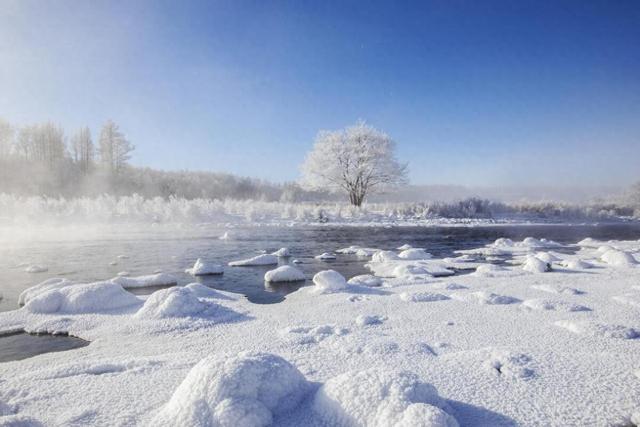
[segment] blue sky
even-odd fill
[[[624,185],[640,178],[640,1],[461,1],[451,0],[410,2],[300,1],[62,1],[0,0],[0,116],[17,124],[51,120],[70,130],[89,124],[96,139],[101,123],[111,117],[137,147],[132,163],[160,168],[224,171],[278,181],[297,179],[299,166],[319,129],[341,128],[361,118],[389,133],[397,141],[399,157],[410,164],[410,179],[416,184],[508,185]]]

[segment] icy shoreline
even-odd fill
[[[199,425],[195,402],[203,402],[219,423],[243,420],[249,425],[320,425],[324,422],[347,426],[354,419],[367,425],[401,424],[414,425],[612,425],[637,422],[640,409],[640,267],[640,241],[608,241],[582,240],[575,255],[558,252],[562,246],[547,240],[529,239],[519,242],[501,238],[493,244],[461,252],[459,257],[446,260],[430,258],[426,252],[408,248],[404,259],[396,251],[366,259],[372,271],[383,276],[382,282],[358,281],[358,285],[323,286],[324,292],[304,287],[274,306],[253,304],[235,294],[208,289],[202,285],[158,291],[148,297],[131,297],[115,283],[84,287],[60,285],[57,296],[31,291],[25,308],[0,314],[0,331],[23,329],[29,332],[65,332],[92,342],[89,346],[69,352],[45,354],[30,359],[0,364],[0,423],[32,419],[48,425],[94,424],[99,425]],[[458,264],[478,265],[476,274],[437,279],[428,273],[435,268]],[[476,256],[490,257],[509,253],[514,260],[503,267],[476,260]],[[291,378],[295,385],[279,386],[270,376],[270,366],[277,366],[276,378]],[[407,394],[376,395],[377,387],[413,391]],[[109,295],[110,307],[95,305],[97,295]],[[231,384],[241,384],[248,394],[236,395]]]

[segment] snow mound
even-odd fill
[[[290,363],[278,356],[265,353],[250,353],[244,352],[235,357],[207,357],[194,366],[166,404],[152,421],[150,425],[171,427],[180,426],[259,427],[274,424],[278,416],[285,415],[298,405],[310,389],[303,375]]]
[[[513,297],[502,295],[484,291],[471,293],[471,295],[477,299],[480,304],[493,305],[500,305],[511,304],[520,302],[521,301]]]
[[[353,245],[348,247],[339,249],[335,251],[336,253],[343,254],[355,254],[359,249],[360,251],[361,247],[356,245]]]
[[[372,256],[375,253],[379,251],[378,249],[370,248],[359,248],[355,253],[356,256],[363,258]]]
[[[531,360],[528,355],[520,353],[514,353],[507,351],[493,351],[485,365],[489,370],[501,376],[517,379],[528,379],[535,376],[535,371],[529,367]]]
[[[508,275],[510,274],[510,270],[498,265],[494,264],[484,264],[479,266],[478,266],[473,274],[477,276],[484,277],[496,277]]]
[[[600,323],[586,320],[582,321],[566,320],[555,321],[555,325],[566,329],[575,334],[619,339],[633,339],[640,338],[640,331],[632,328],[621,325]]]
[[[407,371],[391,372],[385,369],[371,369],[363,371],[346,373],[330,379],[317,391],[313,403],[313,410],[327,425],[345,427],[359,426],[376,427],[397,426],[410,427],[458,427],[457,421],[445,411],[446,405],[432,385],[420,382],[416,375]]]
[[[285,265],[269,271],[265,273],[264,280],[267,282],[284,282],[303,281],[305,280],[305,276],[303,272],[296,268],[288,265]]]
[[[492,246],[497,247],[513,247],[514,243],[512,239],[506,238],[500,238],[496,239]]]
[[[445,290],[457,290],[468,289],[468,287],[460,284],[454,283],[447,282],[443,283],[437,283],[432,286],[434,289]]]
[[[375,315],[360,315],[354,320],[357,325],[362,327],[370,325],[375,325],[382,324],[386,318],[386,317]]]
[[[346,328],[339,327],[332,325],[321,325],[313,327],[307,326],[290,327],[282,330],[282,333],[289,336],[294,343],[299,345],[316,344],[330,337],[339,337],[347,335],[350,331]]]
[[[339,273],[333,270],[326,270],[318,273],[313,277],[314,287],[313,292],[321,294],[326,293],[338,292],[347,288],[347,283],[345,278]]]
[[[410,249],[414,249],[412,248],[414,247],[408,244],[403,244],[403,245],[397,248],[396,249],[400,251],[405,251]]]
[[[555,262],[561,261],[561,258],[551,252],[536,252],[535,257],[551,265],[554,261]]]
[[[283,247],[276,251],[271,254],[274,255],[278,257],[290,257],[291,255],[291,253],[289,249],[285,247]]]
[[[225,294],[200,283],[191,283],[187,285],[186,284],[185,288],[191,291],[196,297],[201,298],[208,298],[229,299],[233,299],[233,298]]]
[[[407,302],[430,302],[446,300],[451,299],[447,296],[442,294],[437,293],[423,292],[416,292],[414,293],[404,292],[399,295],[400,299]]]
[[[399,253],[398,256],[399,258],[409,260],[418,260],[431,259],[433,254],[428,253],[423,249],[408,249]]]
[[[554,284],[545,284],[543,285],[532,285],[531,288],[534,289],[545,292],[558,294],[577,295],[583,294],[583,292],[575,288],[570,287],[562,285]]]
[[[569,269],[574,270],[588,269],[593,267],[593,265],[579,259],[573,259],[569,260],[565,260],[561,262],[562,266]]]
[[[41,273],[46,272],[48,271],[48,267],[39,265],[30,265],[26,267],[24,271],[28,273]]]
[[[335,260],[336,258],[336,256],[335,255],[331,253],[326,252],[319,255],[315,256],[315,259],[322,260]]]
[[[144,319],[157,319],[181,317],[191,317],[202,314],[206,310],[210,308],[215,308],[215,304],[202,302],[198,298],[191,288],[181,287],[174,287],[153,292],[147,299],[144,304],[137,312],[134,317]]]
[[[122,276],[111,279],[110,281],[120,285],[124,288],[135,288],[159,286],[171,286],[177,284],[177,280],[173,275],[166,273],[156,273],[156,274],[133,277],[126,277]]]
[[[198,258],[193,267],[185,270],[185,273],[190,274],[194,276],[213,275],[223,274],[223,268],[221,265],[204,261],[200,258]]]
[[[534,310],[549,310],[569,312],[586,311],[591,311],[588,307],[563,301],[559,301],[544,299],[530,299],[523,301],[522,306],[529,309]]]
[[[528,256],[525,261],[522,267],[523,270],[533,273],[542,273],[546,272],[551,271],[551,267],[550,263],[542,260],[535,256]]]
[[[601,260],[605,262],[610,265],[618,267],[632,267],[638,264],[638,261],[630,253],[623,251],[612,249],[606,251],[600,256]]]
[[[36,285],[26,289],[20,294],[18,299],[19,305],[24,305],[32,299],[41,294],[51,290],[63,288],[73,284],[73,282],[67,279],[63,278],[50,278]]]
[[[251,258],[242,260],[234,261],[228,263],[229,266],[253,266],[274,265],[278,264],[278,256],[271,254],[262,254]]]
[[[617,296],[613,296],[611,299],[617,302],[634,307],[639,308],[640,308],[640,294],[636,294],[628,293],[630,294],[626,294]]]
[[[354,285],[372,287],[377,287],[382,286],[383,280],[379,277],[373,275],[365,274],[361,275],[355,276],[349,279],[347,283]]]
[[[48,290],[28,299],[23,309],[32,313],[65,313],[70,314],[93,313],[118,309],[138,304],[142,301],[132,294],[124,290],[122,286],[109,282],[95,282],[97,283],[70,285],[55,289]]]
[[[372,262],[380,262],[380,263],[399,259],[398,254],[392,251],[378,251],[372,255]]]
[[[411,264],[401,264],[393,269],[392,276],[395,277],[403,277],[415,275],[429,275],[429,270],[423,266]]]
[[[601,242],[592,238],[588,237],[578,242],[577,245],[581,247],[596,248],[601,245]]]
[[[527,237],[520,243],[515,244],[522,247],[535,248],[550,248],[563,246],[555,241],[549,240],[544,238],[538,239],[531,237]]]

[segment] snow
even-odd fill
[[[34,296],[25,298],[26,302],[23,309],[31,313],[66,313],[70,314],[102,312],[140,304],[140,300],[132,294],[124,290],[123,286],[110,282],[97,282],[88,284],[71,284],[39,292]]]
[[[299,289],[279,304],[254,304],[241,296],[195,284],[157,291],[147,296],[134,296],[112,281],[84,284],[61,278],[47,280],[21,293],[22,308],[0,314],[0,333],[14,331],[66,333],[92,342],[87,347],[0,364],[0,425],[217,425],[266,425],[319,427],[325,425],[470,425],[484,427],[519,425],[622,425],[637,416],[640,399],[640,318],[640,267],[623,268],[600,259],[600,242],[556,254],[558,267],[544,274],[528,274],[520,263],[544,250],[501,241],[500,248],[512,248],[514,264],[481,264],[475,273],[444,280],[427,274],[393,278],[377,272],[391,272],[400,265],[426,269],[448,265],[442,259],[414,260],[393,259],[367,263],[375,274],[349,283],[338,273],[326,270],[315,275],[313,289]],[[603,243],[634,258],[639,255],[640,241]],[[558,266],[580,261],[595,266],[591,269],[565,269]],[[365,286],[368,281],[378,280],[382,287]]]
[[[186,273],[195,276],[216,275],[223,274],[224,270],[221,265],[210,262],[205,261],[198,257],[193,267],[185,270]]]
[[[320,294],[327,293],[331,293],[341,291],[347,288],[347,283],[345,278],[339,273],[333,270],[326,270],[318,273],[314,275],[313,279],[314,287],[313,292]]]
[[[213,356],[204,359],[195,365],[177,388],[168,402],[152,420],[151,425],[171,427],[184,426],[255,427],[276,424],[279,417],[296,407],[309,391],[309,384],[297,368],[281,357],[272,354],[244,352],[232,357]]]
[[[392,251],[377,251],[379,252],[374,253],[371,260],[372,262],[376,262],[381,263],[393,260],[395,260],[399,259],[399,255]]]
[[[269,271],[265,273],[264,280],[267,282],[288,282],[301,281],[305,280],[305,276],[303,272],[296,268],[288,265],[285,265]]]
[[[131,277],[121,276],[111,279],[111,282],[121,285],[124,289],[131,288],[138,288],[160,286],[169,286],[177,284],[177,278],[170,274],[161,272],[156,274]]]
[[[271,254],[274,255],[278,257],[290,257],[291,255],[291,253],[289,249],[285,247],[283,247],[276,251]]]
[[[574,270],[579,270],[591,268],[593,267],[593,265],[589,263],[579,259],[572,259],[568,260],[561,261],[561,265],[569,269]]]
[[[400,251],[405,251],[413,248],[414,247],[408,244],[403,244],[403,245],[397,248],[396,249]]]
[[[432,258],[432,255],[423,249],[415,249],[411,248],[413,249],[408,249],[404,250],[398,254],[398,258],[409,260],[421,260],[428,259]]]
[[[315,259],[326,261],[327,260],[335,260],[336,258],[336,256],[334,254],[326,252],[322,253],[322,254],[315,256]]]
[[[251,258],[242,260],[229,262],[229,266],[253,266],[274,265],[278,264],[278,256],[271,254],[261,254]]]
[[[373,275],[365,274],[361,275],[355,276],[349,279],[347,283],[353,285],[372,287],[377,287],[382,286],[383,282],[382,278]]]
[[[329,380],[317,391],[313,404],[313,411],[328,425],[349,427],[363,425],[374,427],[398,426],[407,427],[458,427],[456,419],[445,411],[446,404],[439,396],[437,390],[430,384],[421,382],[414,373],[371,369],[362,371],[345,373]]]

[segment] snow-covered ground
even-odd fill
[[[368,276],[348,283],[337,273],[318,273],[312,287],[301,288],[279,304],[256,305],[235,294],[213,290],[198,284],[158,291],[145,298],[129,294],[116,280],[80,285],[62,281],[51,282],[23,294],[24,308],[0,314],[0,331],[63,332],[91,341],[89,346],[67,352],[44,354],[25,360],[0,364],[0,426],[20,421],[56,425],[218,425],[222,426],[301,425],[378,426],[639,425],[640,413],[640,241],[581,241],[575,254],[566,254],[557,243],[543,239],[499,240],[485,247],[461,251],[458,257],[438,259],[416,250],[404,258],[385,251],[362,260],[380,280]],[[478,267],[475,273],[450,277],[437,277],[459,263]],[[488,264],[486,258],[510,254],[509,264]]]

